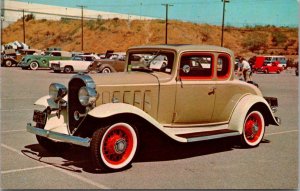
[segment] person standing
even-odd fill
[[[241,60],[240,60],[242,64],[242,73],[245,81],[248,82],[248,81],[252,81],[251,78],[251,67],[249,63],[245,58],[241,57]]]

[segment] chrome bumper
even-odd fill
[[[87,147],[90,147],[90,143],[91,139],[89,138],[85,138],[69,135],[64,134],[51,131],[38,128],[31,125],[31,123],[28,123],[26,128],[28,133],[29,132],[43,137],[45,137],[57,140],[64,142],[70,143],[76,145]]]

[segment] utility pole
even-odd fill
[[[25,40],[25,10],[23,9],[22,13],[23,11],[23,43],[25,44],[26,43]]]
[[[166,14],[165,29],[165,44],[167,44],[168,34],[168,7],[170,6],[174,6],[171,4],[163,4],[161,5],[166,7]]]
[[[221,0],[223,3],[223,13],[222,22],[222,26],[221,41],[221,45],[223,48],[223,40],[224,26],[225,12],[225,4],[230,2],[228,1],[230,0]]]
[[[3,25],[4,17],[1,16],[1,48],[0,48],[2,52],[3,38]]]
[[[87,7],[82,5],[78,5],[76,6],[81,7],[81,28],[82,32],[81,39],[81,51],[83,51],[83,8],[85,8]]]

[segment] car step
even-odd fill
[[[237,131],[228,129],[218,129],[220,130],[206,131],[202,132],[198,132],[182,134],[176,134],[176,136],[183,138],[185,138],[187,141],[188,142],[202,141],[207,140],[220,138],[234,136],[240,135],[241,134]]]

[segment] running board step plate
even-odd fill
[[[202,141],[207,140],[220,138],[234,136],[240,135],[241,134],[237,131],[226,129],[218,129],[220,130],[206,131],[202,132],[198,132],[182,134],[176,134],[176,136],[187,139],[187,142],[191,142]]]

